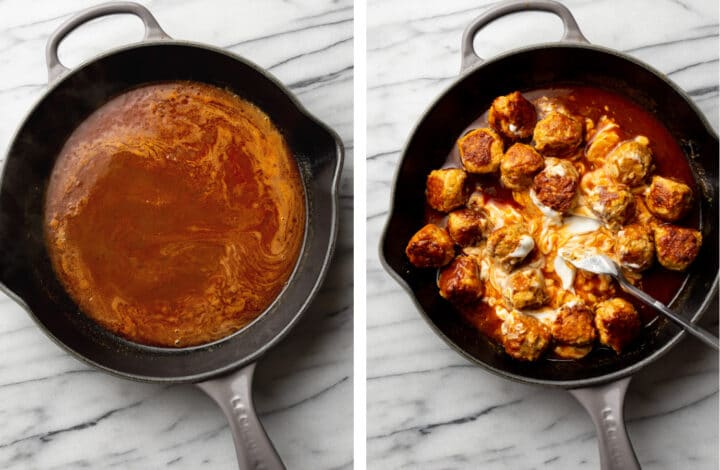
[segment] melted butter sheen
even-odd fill
[[[60,280],[83,311],[102,326],[130,340],[149,345],[181,347],[211,342],[233,333],[255,319],[276,298],[292,272],[302,244],[305,219],[304,192],[298,167],[281,134],[260,109],[225,90],[194,82],[173,82],[145,86],[116,97],[94,113],[70,136],[56,162],[46,195],[45,228],[52,263]]]

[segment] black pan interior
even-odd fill
[[[25,303],[38,322],[54,339],[86,360],[115,373],[137,379],[187,381],[202,379],[245,363],[282,335],[305,308],[310,294],[316,287],[329,257],[335,234],[335,181],[341,162],[342,150],[334,134],[298,108],[296,104],[274,81],[253,66],[223,52],[198,46],[165,42],[126,48],[98,59],[75,71],[49,90],[21,127],[8,153],[0,189],[0,281]],[[305,242],[295,271],[284,291],[268,311],[239,333],[208,346],[176,350],[141,346],[112,335],[81,314],[55,277],[47,253],[42,232],[42,216],[45,189],[56,158],[66,139],[79,124],[96,109],[116,95],[145,83],[165,80],[194,80],[229,89],[263,109],[283,133],[299,164],[306,191],[307,213]]]
[[[423,225],[423,206],[426,175],[433,169],[440,167],[463,129],[489,107],[495,97],[516,90],[528,90],[568,84],[589,85],[611,90],[630,98],[655,115],[665,125],[680,144],[693,169],[698,189],[704,243],[697,262],[692,265],[684,288],[671,305],[674,309],[689,317],[697,311],[711,291],[718,271],[718,140],[696,108],[682,97],[674,86],[645,67],[629,59],[607,51],[577,45],[555,45],[529,49],[500,57],[472,71],[437,100],[418,124],[407,145],[398,171],[392,209],[381,245],[381,257],[389,270],[411,294],[432,327],[453,346],[472,360],[494,371],[518,380],[558,385],[572,385],[568,382],[601,377],[620,372],[630,373],[678,334],[679,329],[662,319],[646,330],[635,344],[619,357],[607,350],[594,352],[580,361],[542,361],[530,364],[512,360],[497,346],[477,333],[475,329],[467,325],[437,293],[434,270],[415,269],[408,262],[404,252],[407,241]]]

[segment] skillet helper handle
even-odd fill
[[[145,34],[143,40],[149,40],[170,39],[147,8],[139,4],[131,2],[110,2],[91,7],[80,12],[65,22],[52,33],[46,47],[46,59],[48,70],[48,82],[52,82],[69,70],[60,61],[58,55],[59,44],[67,35],[78,27],[87,22],[100,17],[118,14],[132,14],[141,19],[145,28]]]
[[[480,30],[495,20],[507,15],[514,13],[532,11],[542,11],[555,14],[563,21],[564,31],[561,41],[572,41],[589,43],[580,30],[578,25],[570,10],[561,3],[551,0],[513,0],[497,4],[478,17],[467,26],[463,34],[461,46],[461,73],[478,64],[484,60],[475,53],[473,43],[475,37]]]
[[[255,411],[252,396],[252,383],[255,367],[255,362],[226,376],[195,384],[211,397],[220,407],[228,419],[236,450],[239,470],[285,470],[285,467],[265,431]]]
[[[624,398],[631,378],[628,377],[611,383],[587,388],[573,389],[568,390],[581,404],[590,415],[597,432],[600,455],[601,470],[640,470],[640,466],[627,433],[623,415]]]
[[[708,346],[713,348],[717,351],[720,350],[719,340],[715,336],[672,311],[662,303],[631,284],[624,278],[618,277],[617,279],[622,289],[645,303],[661,312],[672,321],[683,328],[688,333],[694,336]]]

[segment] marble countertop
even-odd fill
[[[258,363],[255,386],[256,403],[266,429],[289,468],[337,469],[352,467],[352,161],[353,4],[351,0],[296,1],[268,0],[243,1],[156,0],[144,1],[167,33],[174,37],[219,46],[244,57],[265,68],[290,87],[307,109],[342,135],[347,151],[341,186],[341,225],[335,260],[322,291],[296,329]],[[0,294],[0,469],[140,468],[237,469],[232,441],[222,412],[201,391],[191,386],[165,386],[137,383],[112,377],[81,364],[49,340],[18,305]],[[20,0],[0,0],[0,155],[4,156],[13,134],[32,104],[43,94],[47,78],[43,49],[50,33],[72,14],[97,2],[74,0],[44,0],[30,3]],[[135,18],[126,15],[94,21],[69,36],[60,49],[60,58],[71,66],[115,46],[141,39],[143,25]]]
[[[404,0],[370,0],[368,7],[368,215],[367,341],[368,469],[431,469],[481,468],[486,469],[599,468],[599,459],[594,428],[586,412],[564,391],[514,383],[487,373],[460,357],[430,330],[402,289],[383,271],[378,260],[378,239],[386,220],[392,180],[404,141],[424,109],[456,78],[460,64],[459,46],[463,28],[491,3],[484,0],[449,0],[441,2]],[[661,361],[641,371],[631,382],[626,404],[627,427],[643,469],[715,469],[718,465],[718,355],[692,339],[685,339]],[[664,72],[692,97],[714,128],[718,129],[718,5],[716,0],[688,1],[677,0],[597,1],[575,0],[566,2],[586,37],[594,43],[624,51]],[[522,45],[557,40],[561,33],[561,21],[547,14],[528,13],[497,20],[475,42],[478,52],[485,57]],[[717,304],[701,322],[717,335]]]

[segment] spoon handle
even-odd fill
[[[689,333],[716,350],[720,350],[718,338],[696,325],[675,313],[662,303],[647,294],[631,284],[621,276],[618,276],[617,279],[622,289],[650,306],[660,311],[667,317],[685,329]]]

